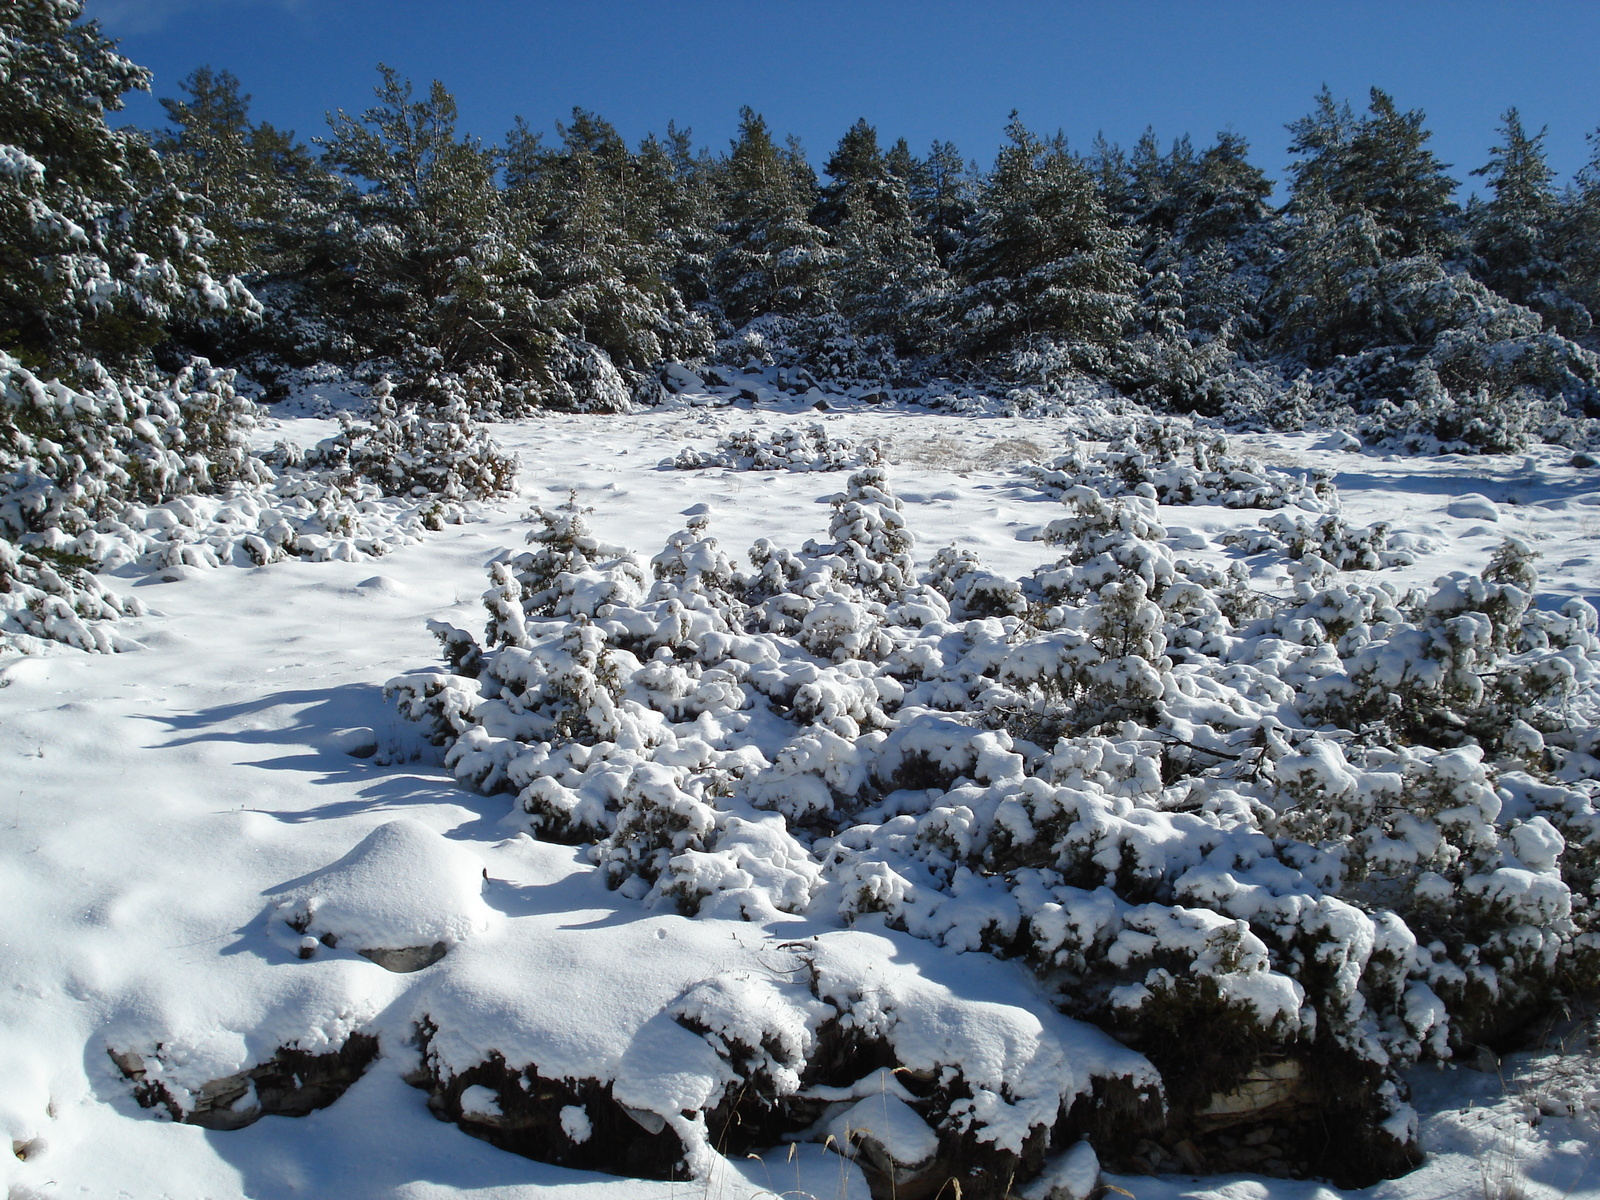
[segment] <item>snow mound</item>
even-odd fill
[[[1447,506],[1447,511],[1450,516],[1462,519],[1499,522],[1501,518],[1499,507],[1487,497],[1478,493],[1469,493],[1458,497]]]
[[[451,842],[417,820],[402,819],[379,826],[346,855],[293,890],[279,895],[276,913],[294,929],[331,947],[345,945],[394,971],[414,970],[438,960],[449,948],[489,929],[494,914],[481,897],[483,863],[470,851]]]

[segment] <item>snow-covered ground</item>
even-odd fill
[[[646,909],[607,887],[580,849],[537,842],[503,823],[509,800],[463,790],[382,694],[385,680],[439,661],[428,618],[480,628],[486,559],[523,541],[528,507],[577,497],[599,537],[649,556],[702,504],[724,549],[738,553],[761,536],[791,547],[824,534],[842,473],[662,467],[687,446],[707,452],[734,430],[816,424],[859,445],[877,438],[924,563],[944,544],[978,550],[988,568],[1017,576],[1056,556],[1033,538],[1062,508],[1021,469],[1061,454],[1067,429],[1059,420],[934,414],[836,402],[824,413],[789,400],[760,408],[675,406],[628,416],[551,416],[491,430],[522,461],[521,496],[480,522],[451,526],[379,559],[123,573],[113,584],[142,598],[149,612],[121,625],[141,646],[122,655],[61,652],[0,659],[0,1124],[15,1153],[0,1158],[10,1197],[557,1197],[588,1200],[774,1194],[866,1197],[862,1173],[819,1143],[721,1163],[697,1183],[641,1182],[540,1164],[496,1149],[433,1117],[425,1093],[404,1082],[418,1055],[407,1044],[419,1016],[445,1005],[463,1016],[440,1053],[522,1052],[547,1075],[605,1068],[623,1102],[651,1114],[663,1059],[708,1053],[702,1040],[660,1015],[703,980],[785,988],[797,938],[890,938],[899,974],[880,983],[925,1021],[906,1036],[971,1031],[972,1015],[941,996],[1009,1013],[1005,1053],[1063,1072],[1119,1069],[1116,1050],[1055,1015],[1025,971],[980,953],[961,955],[883,929],[850,934],[820,918],[690,919]],[[1540,552],[1541,604],[1600,596],[1600,473],[1552,446],[1505,459],[1384,457],[1339,448],[1342,435],[1234,436],[1232,447],[1284,472],[1332,471],[1351,525],[1389,521],[1418,560],[1383,577],[1421,585],[1450,570],[1479,571],[1507,533]],[[1505,1061],[1419,1068],[1412,1082],[1429,1160],[1415,1173],[1370,1189],[1375,1198],[1600,1196],[1600,1070],[1583,1029],[1555,1048]],[[380,1059],[329,1108],[225,1131],[174,1123],[139,1105],[110,1053],[157,1046],[168,1084],[190,1089],[263,1061],[282,1045],[338,1045],[357,1027],[380,1038]],[[444,962],[413,974],[388,971],[348,947],[303,947],[283,918],[308,888],[336,891],[322,872],[395,821],[408,871],[392,908],[363,910],[357,885],[342,918],[374,947],[449,943]],[[1112,1178],[1139,1199],[1292,1200],[1335,1194],[1324,1185],[1263,1178]],[[1228,562],[1222,534],[1258,524],[1260,510],[1194,505],[1161,509],[1168,535],[1190,552]],[[335,429],[327,418],[282,418],[260,436],[309,444]],[[354,872],[390,870],[379,853],[347,863]],[[460,887],[462,864],[482,866],[482,889]]]

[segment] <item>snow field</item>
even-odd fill
[[[506,1155],[432,1118],[425,1093],[401,1082],[422,1067],[457,1083],[492,1051],[545,1077],[605,1077],[625,1107],[679,1121],[737,1078],[707,1032],[738,1042],[740,1014],[770,1013],[768,1078],[781,1090],[821,1028],[820,1003],[877,1023],[902,1065],[926,1073],[959,1061],[966,1079],[995,1088],[985,1127],[1015,1145],[1097,1075],[1139,1078],[1149,1064],[1054,1009],[1029,972],[978,953],[986,927],[908,904],[898,918],[917,938],[867,916],[846,931],[808,882],[794,904],[743,902],[688,918],[628,885],[632,858],[616,891],[585,849],[534,841],[509,800],[460,788],[381,695],[383,681],[439,662],[428,618],[478,632],[486,559],[523,548],[523,511],[577,495],[599,539],[651,555],[703,504],[722,551],[732,559],[762,536],[790,549],[824,536],[843,477],[784,471],[660,470],[686,443],[709,451],[730,432],[816,420],[858,445],[880,440],[921,568],[946,541],[976,552],[993,575],[1015,579],[1057,555],[1031,538],[1064,516],[1061,502],[1012,469],[952,473],[895,461],[896,443],[948,436],[977,457],[984,443],[1029,442],[1067,450],[1050,421],[902,413],[840,404],[825,417],[703,408],[614,417],[551,417],[490,431],[523,460],[521,501],[372,559],[147,574],[130,563],[112,583],[149,610],[117,623],[142,648],[119,656],[54,652],[5,662],[0,738],[14,795],[0,799],[10,981],[0,1005],[1,1113],[15,1145],[36,1147],[6,1166],[13,1194],[246,1195],[531,1195],[559,1187],[618,1196],[675,1195],[667,1184],[605,1179]],[[1389,521],[1415,562],[1338,577],[1424,585],[1450,570],[1480,572],[1507,531],[1542,551],[1541,607],[1600,593],[1590,552],[1592,481],[1552,449],[1483,470],[1482,460],[1371,460],[1308,436],[1231,440],[1281,471],[1333,470],[1349,526]],[[136,1051],[181,1105],[208,1083],[254,1067],[283,1046],[336,1048],[358,1029],[377,1035],[381,1057],[328,1109],[224,1132],[158,1121],[137,1105],[107,1050]],[[865,1188],[854,1164],[810,1144],[737,1167],[692,1120],[677,1136],[730,1194],[773,1185],[760,1172],[789,1172],[814,1195]],[[1220,568],[1233,561],[1223,540],[1269,513],[1209,504],[1159,507],[1168,546]],[[880,1092],[830,1098],[826,1129],[848,1129],[873,1102],[894,1163],[916,1166],[929,1138],[914,1108],[893,1109]],[[1260,1014],[1300,1021],[1300,999],[1245,940],[1233,995]],[[1450,1149],[1381,1195],[1450,1194],[1472,1150]],[[998,742],[970,765],[972,812],[1018,779]],[[1554,1179],[1581,1155],[1530,1127],[1527,1174]],[[443,957],[417,971],[391,971],[358,952],[443,944]],[[1524,872],[1538,876],[1551,852],[1533,817],[1511,831]],[[1269,553],[1247,562],[1256,585],[1287,587],[1301,560]],[[1220,1194],[1311,1195],[1308,1184],[1216,1182]],[[288,420],[268,434],[308,444],[332,429],[327,422]],[[1347,768],[1326,756],[1301,770],[1324,786]],[[424,1017],[437,1021],[424,1064],[411,1040]],[[599,1116],[562,1107],[569,1138]],[[475,1091],[460,1110],[492,1117],[494,1101]],[[1056,897],[1066,927],[1090,918]],[[862,1007],[866,995],[894,996],[892,1006]],[[1443,1119],[1424,1113],[1424,1142]]]

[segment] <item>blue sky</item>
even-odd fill
[[[1390,91],[1402,107],[1426,110],[1435,150],[1459,179],[1484,162],[1502,111],[1515,104],[1530,128],[1547,125],[1550,163],[1564,180],[1590,157],[1584,135],[1600,125],[1600,4],[1593,0],[1388,0],[1213,0],[1114,0],[1106,3],[909,0],[570,0],[562,4],[492,0],[87,0],[86,7],[131,58],[155,70],[155,95],[175,95],[178,80],[201,63],[231,70],[253,97],[252,114],[308,138],[324,133],[326,111],[366,109],[380,60],[421,84],[440,78],[459,100],[463,128],[495,143],[520,113],[535,129],[550,129],[577,105],[599,112],[632,141],[674,119],[702,144],[724,150],[744,103],[762,112],[777,132],[798,134],[818,168],[849,124],[864,115],[887,142],[904,135],[919,154],[937,137],[988,165],[1013,107],[1036,132],[1064,131],[1073,145],[1086,150],[1098,131],[1129,146],[1149,124],[1165,142],[1186,131],[1202,146],[1221,128],[1247,136],[1256,162],[1278,178],[1287,160],[1284,124],[1307,112],[1322,83],[1360,105],[1373,84]],[[134,97],[125,118],[147,126],[162,121],[154,98]]]

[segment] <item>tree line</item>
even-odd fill
[[[1165,409],[1292,424],[1316,410],[1412,410],[1600,414],[1594,316],[1600,312],[1600,155],[1562,188],[1544,158],[1543,135],[1509,109],[1480,167],[1485,194],[1459,205],[1456,176],[1431,152],[1425,118],[1375,87],[1361,110],[1323,90],[1288,131],[1292,159],[1283,206],[1241,136],[1222,132],[1208,146],[1146,134],[1130,149],[1100,139],[1082,152],[1011,117],[994,163],[982,170],[945,141],[920,154],[858,120],[816,171],[796,139],[782,140],[748,107],[727,150],[712,154],[674,124],[631,147],[602,116],[579,109],[547,139],[520,119],[498,147],[461,133],[454,99],[438,81],[422,92],[382,65],[373,105],[356,115],[340,110],[310,147],[253,116],[233,75],[203,66],[163,101],[169,123],[151,134],[106,123],[126,92],[150,82],[70,0],[20,0],[1,18],[11,63],[0,87],[0,348],[46,373],[168,368],[197,353],[281,389],[294,368],[322,362],[391,372],[415,389],[453,378],[487,410],[510,414],[530,407],[617,408],[657,387],[663,361],[802,364],[818,377],[907,388],[943,384],[1046,391],[1087,375]]]

